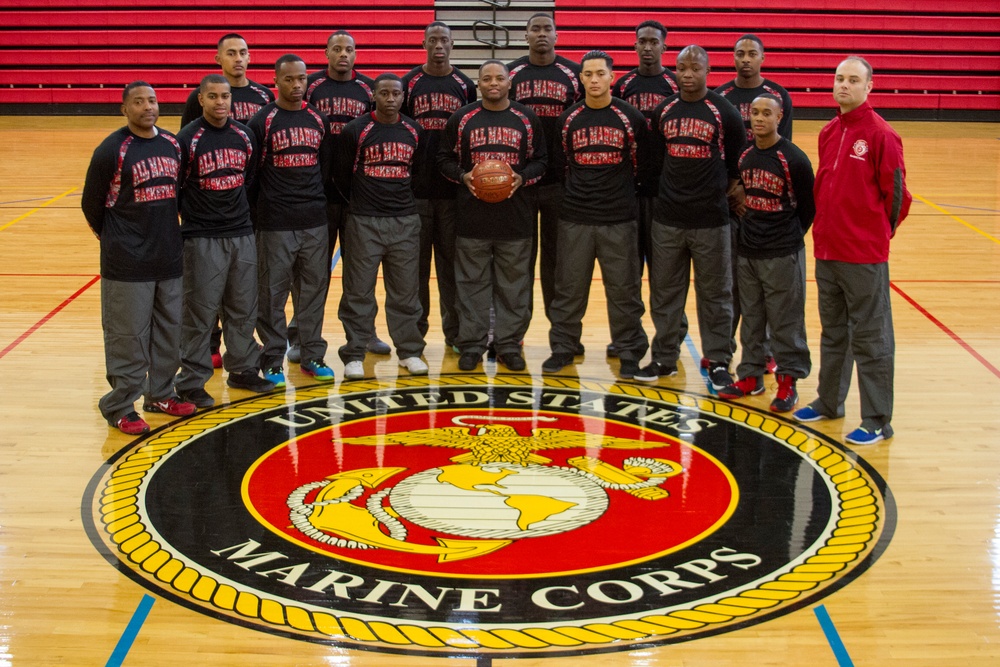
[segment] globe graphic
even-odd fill
[[[392,508],[403,518],[430,530],[466,537],[500,539],[516,539],[559,534],[586,525],[600,517],[608,508],[608,497],[605,490],[589,479],[569,469],[536,465],[526,466],[508,463],[453,465],[430,469],[411,475],[394,486],[388,497]]]

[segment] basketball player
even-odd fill
[[[459,108],[476,100],[476,88],[470,78],[449,63],[452,48],[451,29],[444,23],[435,20],[426,27],[422,44],[427,54],[425,63],[414,68],[403,77],[405,99],[402,113],[418,122],[423,130],[418,154],[414,162],[413,185],[421,221],[419,286],[422,311],[420,322],[421,335],[426,337],[431,304],[430,295],[431,260],[433,255],[438,286],[439,304],[446,347],[452,347],[460,332],[456,304],[454,266],[456,185],[442,176],[437,167],[437,153],[447,120]]]
[[[580,78],[585,90],[585,98],[565,111],[559,118],[560,133],[554,165],[566,167],[565,197],[561,206],[558,235],[562,239],[557,256],[555,294],[550,310],[551,322],[549,337],[552,354],[542,365],[543,372],[555,373],[573,362],[575,348],[579,346],[592,280],[595,260],[599,262],[605,291],[612,342],[620,359],[619,376],[630,380],[639,369],[638,364],[648,348],[648,339],[641,322],[645,309],[641,296],[640,260],[636,253],[638,229],[638,207],[635,186],[640,164],[647,170],[646,148],[649,144],[646,118],[638,109],[611,95],[611,86],[614,79],[612,58],[602,51],[590,51],[582,58]]]
[[[306,65],[297,55],[285,54],[274,65],[278,98],[260,110],[248,123],[260,147],[256,217],[258,254],[259,294],[257,330],[264,347],[261,358],[265,379],[280,387],[285,385],[282,363],[286,350],[287,330],[285,309],[293,283],[298,282],[298,294],[293,297],[302,350],[300,370],[320,381],[333,381],[334,373],[323,360],[328,346],[322,335],[325,303],[329,285],[328,232],[324,183],[330,174],[331,159],[326,118],[304,100],[307,83]]]
[[[215,60],[222,68],[222,74],[230,84],[232,99],[230,117],[234,120],[244,124],[265,105],[274,100],[274,96],[270,89],[247,78],[246,71],[250,61],[248,46],[244,38],[236,33],[229,33],[219,38]],[[192,91],[187,100],[181,119],[181,128],[201,117],[203,112],[199,99],[200,85]],[[210,342],[213,368],[221,368],[223,364],[220,349],[222,331],[217,321],[213,328]]]
[[[349,196],[350,210],[343,234],[351,252],[344,256],[343,290],[338,312],[348,341],[339,349],[347,380],[364,378],[363,360],[377,310],[374,295],[380,263],[382,267],[386,294],[385,308],[388,328],[399,358],[399,365],[414,375],[426,375],[429,366],[420,358],[426,343],[419,327],[421,308],[419,298],[419,244],[421,227],[411,184],[411,174],[421,128],[415,122],[399,113],[404,97],[402,80],[394,74],[382,74],[374,82],[375,110],[348,123],[340,134],[337,185]]]
[[[526,105],[541,119],[546,138],[548,155],[552,156],[559,136],[558,121],[560,113],[582,98],[578,64],[555,53],[557,34],[555,23],[551,15],[537,12],[528,19],[525,37],[529,53],[508,64],[511,82],[511,99]],[[559,212],[564,192],[564,175],[561,170],[549,168],[536,189],[536,210],[540,217],[540,243],[539,269],[545,314],[551,320],[549,311],[554,295]],[[582,345],[575,354],[583,354]]]
[[[655,205],[652,235],[653,259],[650,276],[651,312],[656,331],[652,347],[653,361],[634,376],[637,380],[652,381],[675,374],[680,347],[679,336],[693,263],[698,317],[703,354],[709,361],[708,376],[716,392],[734,382],[728,368],[731,359],[732,281],[729,194],[738,186],[738,160],[746,142],[740,113],[721,96],[707,89],[707,77],[710,71],[708,55],[700,46],[690,45],[681,51],[676,61],[681,93],[666,100],[654,111],[653,126],[658,138],[665,142],[661,181]]]
[[[182,242],[178,221],[177,193],[181,155],[180,146],[173,134],[156,127],[159,111],[155,90],[145,81],[135,81],[124,87],[121,111],[128,123],[105,139],[94,151],[86,177],[81,204],[85,218],[100,242],[102,324],[104,336],[107,379],[112,389],[99,400],[100,412],[110,425],[131,436],[149,431],[149,425],[135,412],[134,401],[145,393],[144,411],[183,416],[194,414],[197,406],[180,400],[173,394],[173,377],[179,364],[179,343],[182,303]]]
[[[461,352],[458,364],[460,371],[475,370],[487,350],[491,305],[495,312],[494,343],[498,361],[512,371],[524,370],[526,365],[519,346],[530,324],[532,279],[531,260],[536,217],[532,204],[532,188],[545,174],[547,155],[541,122],[529,108],[509,99],[510,81],[508,67],[499,60],[488,60],[479,69],[479,89],[483,101],[464,106],[449,118],[438,159],[441,171],[447,178],[463,185],[456,199],[459,212],[456,224],[456,285],[460,329],[456,344]],[[514,190],[506,200],[493,204],[484,202],[476,197],[471,173],[474,166],[485,160],[498,160],[509,164],[514,172]]]
[[[327,117],[330,139],[335,142],[344,126],[352,120],[373,110],[373,80],[355,70],[356,48],[354,37],[346,30],[338,30],[329,36],[326,47],[327,67],[310,75],[305,101],[311,104]],[[331,264],[338,237],[340,237],[342,255],[344,251],[342,232],[347,216],[347,203],[330,180],[325,183],[329,232],[328,264]],[[289,325],[289,341],[288,360],[294,364],[300,361],[297,326],[294,317]],[[372,337],[367,346],[367,351],[376,354],[390,354],[391,348],[377,337],[373,328]]]
[[[768,331],[780,371],[777,375],[778,389],[769,409],[776,412],[790,412],[798,401],[796,381],[809,375],[811,364],[805,326],[805,253],[803,237],[811,225],[815,212],[813,197],[813,171],[808,157],[797,147],[777,132],[782,119],[782,102],[776,95],[764,94],[753,100],[750,111],[755,143],[743,153],[739,162],[741,178],[746,190],[745,210],[736,244],[738,289],[743,317],[741,328],[742,359],[738,369],[739,380],[719,391],[720,398],[732,399],[764,392],[763,374],[766,370],[767,354],[764,346]]]
[[[221,311],[226,345],[224,364],[229,373],[228,386],[261,393],[273,390],[275,385],[259,377],[259,351],[253,335],[257,317],[257,253],[246,190],[258,152],[249,129],[228,117],[231,101],[230,85],[224,76],[213,73],[201,81],[199,100],[203,113],[201,118],[185,126],[177,136],[182,148],[181,231],[184,241],[184,305],[181,344],[181,369],[174,383],[178,396],[200,408],[214,406],[215,400],[205,389],[206,382],[212,377],[213,369],[208,343],[217,315]]]
[[[888,259],[890,241],[908,213],[912,198],[906,187],[902,140],[889,124],[876,114],[867,99],[873,86],[872,69],[867,60],[853,55],[841,62],[836,71],[833,93],[840,113],[821,130],[819,137],[819,163],[815,187],[817,209],[813,233],[820,320],[822,325],[818,398],[792,415],[800,422],[843,417],[852,363],[856,361],[861,403],[862,424],[844,438],[847,442],[860,445],[873,444],[893,436],[892,427],[894,356],[895,347],[889,288]]]

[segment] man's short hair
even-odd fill
[[[532,21],[537,18],[543,17],[552,20],[554,26],[554,18],[551,14],[544,12],[536,12],[535,14],[531,15],[528,19],[526,23],[526,31],[530,26]]]
[[[450,26],[446,23],[442,21],[433,21],[426,26],[424,32],[425,38],[432,27],[442,27],[446,29],[451,32]]]
[[[396,74],[391,72],[386,72],[381,74],[376,77],[373,83],[373,89],[378,87],[379,82],[388,80],[389,81],[397,81],[402,83],[402,79]]]
[[[481,73],[484,67],[488,65],[500,65],[503,69],[505,73],[509,75],[509,67],[502,61],[498,59],[488,59],[481,64],[478,71]]]
[[[228,33],[219,38],[217,44],[217,48],[221,49],[224,42],[230,39],[239,39],[246,43],[245,38],[241,35],[237,33]]]
[[[613,66],[613,60],[611,56],[602,50],[595,49],[588,52],[582,57],[580,62],[582,66],[586,61],[596,59],[603,59],[610,70]]]
[[[281,56],[276,60],[275,65],[275,73],[279,72],[282,65],[286,63],[301,62],[305,63],[302,58],[294,54],[289,53]]]
[[[856,61],[862,64],[867,73],[867,80],[871,82],[873,75],[873,69],[871,65],[864,57],[857,55],[849,55],[842,62],[852,61]]]
[[[122,103],[126,102],[132,90],[136,88],[143,87],[148,87],[152,89],[152,86],[148,82],[140,80],[136,80],[129,83],[124,87],[122,95]]]
[[[761,52],[765,51],[764,50],[764,46],[761,39],[756,35],[751,33],[747,33],[739,37],[734,44],[734,49],[741,41],[748,40],[755,42],[758,46]]]
[[[231,86],[226,78],[220,74],[215,73],[204,76],[199,85],[199,93],[205,93],[210,84],[225,84],[231,88]]]
[[[327,44],[329,47],[330,42],[336,37],[341,35],[346,36],[354,40],[353,35],[348,31],[343,29],[339,29],[330,34],[327,40]]]
[[[754,98],[753,102],[759,99],[762,99],[774,101],[777,105],[779,109],[779,111],[783,111],[783,103],[781,99],[777,96],[771,93],[762,93]]]
[[[659,31],[664,42],[665,42],[667,35],[667,29],[663,24],[655,20],[646,20],[638,25],[635,32],[637,36],[639,31],[644,28],[653,28]]]

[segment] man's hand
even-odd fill
[[[510,195],[508,195],[508,199],[512,197],[513,195],[519,188],[523,183],[523,177],[519,174],[515,172],[513,175],[512,181],[513,185]]]
[[[740,181],[735,180],[730,182],[726,195],[730,210],[739,217],[745,216],[746,211],[745,201],[746,197],[744,187]]]

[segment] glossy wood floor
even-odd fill
[[[823,601],[855,665],[1000,665],[1000,262],[1000,126],[985,124],[897,123],[904,140],[913,208],[892,246],[891,272],[897,345],[895,439],[858,452],[887,480],[899,508],[892,544],[869,571]],[[106,389],[100,320],[97,243],[79,212],[79,195],[92,150],[122,120],[113,118],[0,118],[0,581],[0,665],[98,665],[107,662],[146,590],[107,564],[80,525],[84,488],[102,463],[131,439],[107,428],[95,405]],[[158,597],[124,663],[132,665],[262,665],[343,666],[477,664],[476,660],[383,655],[289,640],[217,621]],[[585,665],[837,665],[837,661],[811,606],[748,628],[680,644],[625,653],[515,661],[548,667]],[[615,366],[602,355],[608,336],[603,294],[596,279],[583,339],[590,353],[576,369],[580,376],[611,380]],[[525,355],[535,375],[547,354],[547,322],[539,314],[526,337]],[[456,355],[446,352],[434,318],[426,354],[432,374],[455,371]],[[818,428],[839,440],[859,422],[857,390],[852,387],[846,420],[821,423]],[[818,122],[796,123],[795,141],[815,160]],[[705,391],[694,356],[684,350],[682,382],[694,391]],[[819,333],[814,285],[810,282],[807,321],[817,366]],[[344,339],[331,298],[324,331],[333,348]],[[396,377],[396,359],[384,358],[373,367],[379,379]],[[230,398],[219,371],[207,389],[217,397]],[[814,397],[815,374],[799,385],[805,402]],[[772,392],[749,401],[765,408]],[[169,420],[154,414],[147,417],[155,428]],[[297,370],[289,373],[291,384],[306,382]],[[176,130],[177,118],[165,118],[163,126]],[[332,352],[329,357],[340,377],[342,369]]]

